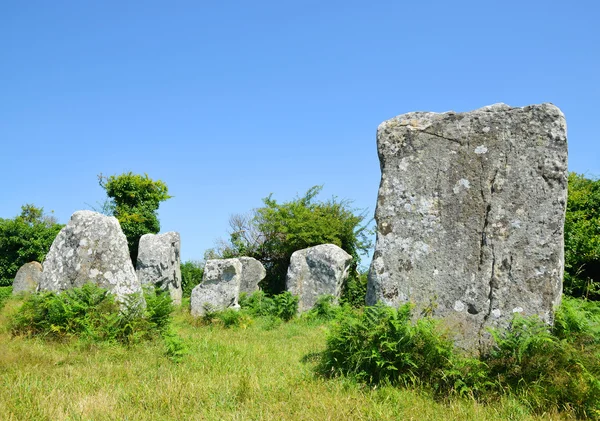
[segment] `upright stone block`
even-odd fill
[[[198,285],[192,290],[191,297],[191,314],[194,316],[201,316],[205,314],[207,307],[216,310],[224,310],[228,308],[239,309],[238,301],[242,276],[242,263],[236,258],[230,259],[218,259],[208,260],[205,265],[202,283]]]
[[[39,263],[34,261],[23,265],[17,272],[13,284],[12,294],[15,295],[24,292],[32,293],[37,291],[42,273],[42,265]]]
[[[342,286],[347,278],[350,265],[352,261],[352,256],[339,247],[333,244],[324,244],[296,251],[292,254],[287,274],[286,281],[287,290],[299,298],[298,310],[302,312],[312,309],[320,295],[331,295],[338,299],[341,295]]]
[[[180,235],[176,232],[169,232],[162,234],[146,234],[141,237],[139,243],[139,248],[136,269],[137,277],[142,285],[155,285],[169,292],[172,300],[175,305],[180,305],[182,298],[182,291],[180,261]]]
[[[242,265],[242,275],[240,283],[240,293],[251,294],[259,289],[258,283],[266,277],[266,271],[261,262],[251,257],[240,257],[238,259]]]
[[[107,216],[94,212],[85,210],[75,212],[68,223],[60,232],[54,241],[43,264],[43,270],[40,282],[40,290],[61,291],[82,286],[86,283],[90,282],[108,290],[122,300],[126,294],[141,293],[141,286],[136,276],[130,257],[126,238],[116,218]]]
[[[425,310],[444,318],[456,334],[456,342],[466,348],[483,347],[487,341],[486,327],[506,327],[516,311],[525,315],[537,314],[548,323],[552,323],[554,310],[561,300],[564,259],[563,252],[563,231],[567,189],[567,144],[565,119],[561,111],[551,103],[517,108],[497,104],[466,113],[442,113],[415,112],[398,116],[381,124],[377,133],[377,144],[382,174],[376,210],[377,241],[369,276],[367,304],[375,304],[378,300],[393,307],[409,301],[416,303],[417,311]]]

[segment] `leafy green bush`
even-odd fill
[[[287,322],[297,315],[299,298],[287,291],[281,294],[276,295],[272,297],[268,297],[263,291],[257,291],[250,295],[244,294],[240,295],[239,303],[242,309],[252,316],[259,317],[270,316],[277,317]]]
[[[299,297],[292,294],[288,291],[282,293],[274,296],[273,298],[275,306],[275,315],[285,321],[289,321],[297,315],[298,309]]]
[[[157,214],[160,203],[172,197],[168,193],[168,187],[162,180],[151,180],[147,174],[141,175],[130,172],[118,176],[114,175],[106,177],[101,174],[98,177],[100,186],[104,188],[110,201],[107,207],[118,220],[127,239],[132,261],[135,266],[137,260],[139,241],[142,235],[149,233],[157,233],[161,230]]]
[[[5,301],[12,295],[12,286],[8,286],[6,287],[0,287],[0,308],[1,310],[4,305]]]
[[[316,302],[312,309],[307,313],[308,317],[321,320],[330,320],[336,317],[339,311],[340,307],[335,304],[335,297],[331,295],[323,295],[318,297]]]
[[[584,297],[596,300],[600,299],[600,179],[594,179],[570,172],[568,180],[568,196],[565,223],[565,267],[564,290],[566,294],[576,297]]]
[[[38,208],[30,204],[21,207],[21,214],[13,219],[0,219],[0,286],[7,286],[11,285],[19,268],[26,263],[33,261],[42,262],[63,225],[57,224],[53,216],[44,215],[43,208]]]
[[[549,327],[536,317],[524,318],[516,313],[509,329],[502,331],[492,331],[496,345],[483,360],[488,366],[488,378],[494,378],[503,392],[515,395],[537,412],[543,412],[550,407],[558,409],[570,408],[579,416],[590,418],[600,417],[600,364],[597,347],[586,349],[572,344],[579,342],[579,334],[572,333],[570,338],[561,340],[550,332]],[[573,323],[572,318],[569,326],[579,330],[583,325]]]
[[[277,311],[274,299],[266,295],[261,289],[251,294],[242,293],[239,298],[239,306],[253,316],[257,317],[270,316],[276,316]]]
[[[45,292],[28,296],[20,308],[11,318],[11,330],[13,334],[52,339],[62,339],[76,337],[93,341],[113,341],[123,343],[132,343],[153,338],[167,329],[171,321],[172,306],[168,294],[150,292],[145,294],[146,306],[140,305],[140,297],[135,295],[128,296],[124,304],[117,303],[112,294],[92,284],[87,284],[80,288],[75,288],[61,293]]]
[[[352,271],[343,289],[341,300],[342,303],[346,303],[355,308],[359,308],[365,306],[368,278],[368,271],[360,273],[355,271]]]
[[[233,327],[237,327],[246,328],[252,323],[252,319],[250,315],[243,311],[236,310],[236,309],[229,308],[223,311],[222,311],[217,314],[216,318],[221,321],[224,327],[228,328]]]
[[[347,310],[340,312],[331,329],[319,368],[320,372],[329,375],[347,375],[371,384],[386,383],[405,386],[418,385],[443,396],[455,394],[486,401],[507,393],[515,397],[536,412],[541,413],[550,409],[561,410],[567,409],[584,418],[600,418],[600,366],[599,305],[566,298],[556,317],[557,321],[553,330],[536,317],[524,318],[516,314],[509,328],[504,330],[491,330],[495,343],[488,353],[478,359],[469,357],[454,349],[452,342],[439,332],[436,321],[427,317],[413,321],[409,304],[396,309],[380,305],[365,308],[363,312]]]
[[[386,382],[405,385],[421,383],[433,385],[437,380],[442,378],[443,370],[449,367],[453,349],[452,343],[439,334],[432,319],[421,319],[415,323],[411,322],[411,306],[407,304],[396,309],[381,305],[365,308],[363,312],[344,312],[335,322],[327,339],[327,347],[324,353],[321,368],[331,374],[349,375],[370,383]]]
[[[190,297],[192,289],[203,281],[202,280],[204,270],[202,262],[192,261],[183,262],[180,267],[182,279],[181,280],[183,297]]]
[[[167,329],[164,333],[163,336],[165,348],[165,355],[173,362],[177,363],[181,362],[187,353],[188,352],[188,348],[182,339],[175,333],[171,329]]]
[[[363,223],[366,217],[366,212],[359,212],[351,207],[351,201],[333,198],[327,201],[315,201],[323,186],[314,186],[307,191],[305,195],[288,202],[278,203],[271,195],[263,199],[264,206],[254,210],[248,215],[233,215],[230,220],[231,230],[229,241],[216,250],[208,253],[208,258],[249,256],[257,259],[266,267],[267,275],[260,285],[270,294],[282,293],[285,288],[285,279],[291,256],[295,251],[320,244],[329,243],[337,245],[353,256],[352,272],[356,270],[359,254],[367,251],[370,246],[369,231]]]

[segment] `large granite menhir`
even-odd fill
[[[75,212],[68,223],[60,232],[54,241],[45,259],[39,289],[53,291],[62,291],[76,287],[80,287],[89,282],[93,283],[108,290],[116,296],[118,300],[123,300],[125,295],[141,292],[141,286],[136,276],[130,257],[126,238],[116,218],[107,216],[95,212],[83,210]]]
[[[142,285],[152,285],[168,291],[172,300],[175,305],[180,305],[182,300],[182,279],[180,267],[180,235],[176,232],[168,232],[163,234],[148,234],[142,235],[139,241],[138,255],[136,265],[136,271],[138,279]]]
[[[563,230],[567,189],[567,144],[565,119],[561,111],[551,103],[517,108],[497,104],[466,113],[443,113],[415,112],[398,116],[381,124],[377,133],[377,144],[382,174],[376,210],[377,240],[369,277],[367,303],[373,304],[379,301],[394,307],[411,300],[421,310],[443,318],[456,334],[456,344],[468,349],[481,349],[489,342],[486,328],[507,326],[516,311],[525,315],[537,314],[548,323],[552,323],[554,310],[561,300],[564,259],[563,252]]]

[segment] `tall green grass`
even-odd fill
[[[0,287],[0,308],[1,310],[4,304],[12,294],[12,286],[7,286],[3,287]]]

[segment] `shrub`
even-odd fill
[[[572,332],[570,338],[561,339],[551,333],[549,326],[536,317],[524,318],[517,314],[508,329],[501,331],[492,331],[496,345],[484,359],[488,366],[488,378],[494,378],[502,390],[518,397],[536,412],[546,411],[550,407],[560,409],[572,409],[579,417],[594,418],[600,416],[600,363],[598,359],[598,348],[587,349],[573,344],[579,342],[579,336],[585,329],[577,333]],[[581,329],[582,325],[575,326],[572,317],[567,325],[571,328]],[[556,329],[565,332],[564,323]]]
[[[323,320],[330,320],[336,317],[338,313],[339,307],[335,303],[335,297],[331,295],[323,295],[318,297],[316,302],[312,309],[308,313],[308,317],[311,318]]]
[[[6,300],[11,297],[12,293],[12,286],[9,286],[5,287],[0,287],[0,310],[3,307]]]
[[[556,316],[556,323],[553,329],[536,317],[525,318],[516,313],[508,329],[490,331],[495,342],[488,353],[478,358],[469,357],[454,349],[453,344],[439,331],[436,321],[428,317],[413,321],[409,304],[396,309],[379,305],[366,308],[362,311],[340,311],[328,335],[326,348],[321,357],[319,372],[329,375],[347,375],[371,384],[386,383],[405,386],[418,385],[426,388],[441,396],[457,394],[485,401],[507,394],[517,398],[538,414],[551,410],[570,410],[578,416],[588,418],[600,418],[600,367],[599,304],[566,298]]]
[[[252,322],[251,318],[246,312],[237,310],[235,309],[229,308],[225,310],[220,312],[215,317],[222,322],[224,327],[228,328],[233,327],[247,328]]]
[[[271,195],[263,199],[264,206],[256,209],[247,215],[234,215],[230,218],[231,232],[228,242],[222,241],[218,249],[208,253],[208,257],[231,257],[248,256],[256,258],[265,266],[267,273],[261,284],[271,295],[283,292],[285,288],[285,279],[291,256],[295,251],[320,244],[329,243],[337,245],[353,256],[351,271],[355,271],[361,253],[365,253],[370,246],[369,231],[364,223],[366,212],[359,212],[351,207],[351,201],[333,198],[327,201],[315,201],[323,186],[314,186],[307,191],[305,195],[288,202],[278,203]]]
[[[287,291],[281,294],[276,295],[272,298],[267,296],[263,291],[257,291],[250,295],[244,294],[240,295],[239,303],[242,309],[252,316],[259,317],[263,317],[268,316],[277,317],[285,321],[288,321],[295,317],[298,311],[298,306],[299,298]]]
[[[249,295],[246,293],[241,293],[239,300],[240,307],[253,316],[259,317],[266,316],[276,316],[276,311],[274,299],[267,296],[263,291],[259,290]]]
[[[275,315],[285,321],[289,321],[298,314],[298,309],[299,297],[292,295],[289,291],[273,296],[275,307]]]
[[[565,220],[565,270],[564,289],[566,294],[576,297],[584,297],[596,300],[600,299],[600,179],[586,178],[585,176],[570,172],[568,180],[568,196]]]
[[[181,264],[181,277],[182,289],[183,297],[190,297],[192,289],[202,282],[203,273],[204,271],[202,262],[192,261],[188,261]]]
[[[411,306],[407,304],[396,309],[380,305],[365,308],[364,312],[344,312],[335,322],[327,339],[327,346],[323,356],[321,369],[331,374],[349,375],[370,383],[386,382],[405,385],[418,383],[431,384],[442,378],[443,370],[449,366],[453,348],[452,343],[437,331],[435,322],[431,319],[420,319],[415,324],[411,322]]]
[[[368,270],[361,273],[354,271],[352,271],[345,285],[341,299],[341,303],[345,303],[355,308],[365,307],[368,279]]]
[[[106,177],[101,174],[98,177],[100,186],[104,189],[110,201],[106,208],[111,210],[113,215],[118,219],[123,232],[127,239],[131,258],[135,267],[137,260],[139,241],[142,235],[149,233],[157,233],[161,230],[157,214],[160,203],[172,197],[168,193],[168,186],[160,180],[153,181],[147,174],[141,175],[130,172],[118,176],[114,175]]]
[[[13,219],[0,219],[0,286],[11,286],[19,268],[26,263],[33,261],[42,262],[63,225],[57,224],[53,216],[44,215],[43,208],[38,208],[30,204],[21,207],[21,214]]]
[[[28,296],[20,308],[11,318],[11,330],[13,334],[52,339],[63,339],[75,337],[95,341],[114,341],[122,343],[132,343],[153,338],[167,329],[171,321],[172,308],[168,294],[150,292],[145,294],[146,302],[145,309],[140,303],[140,297],[135,295],[128,296],[124,304],[118,304],[111,293],[92,284],[87,284],[80,288],[75,288],[61,293],[45,292]]]

